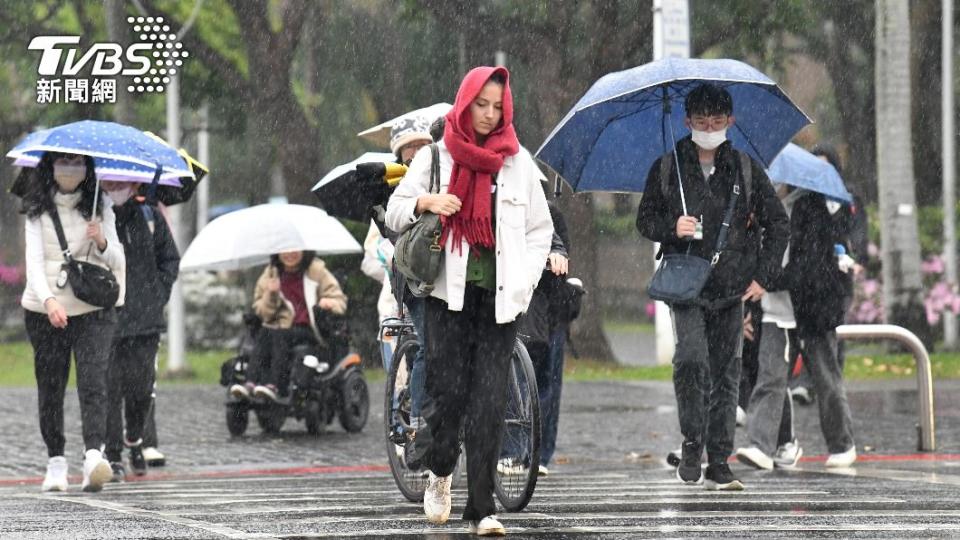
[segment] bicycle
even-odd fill
[[[540,408],[534,368],[523,343],[518,339],[511,354],[510,375],[508,381],[503,450],[497,465],[495,492],[505,510],[518,513],[527,506],[535,490],[540,464]],[[387,455],[391,472],[400,491],[410,502],[422,502],[428,478],[417,464],[408,468],[414,431],[410,424],[411,397],[409,383],[413,360],[421,345],[410,320],[405,318],[389,318],[381,324],[380,337],[394,337],[399,342],[394,352],[385,387],[384,416]]]

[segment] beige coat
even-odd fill
[[[321,259],[315,259],[304,274],[303,279],[304,293],[307,304],[311,327],[316,333],[316,323],[313,308],[324,298],[331,299],[334,303],[331,313],[342,315],[346,313],[347,298],[336,279]],[[263,322],[264,326],[270,328],[292,328],[294,313],[292,303],[279,292],[271,293],[267,291],[267,283],[269,279],[279,277],[277,268],[271,264],[264,269],[255,286],[253,309]]]

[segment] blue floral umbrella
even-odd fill
[[[734,60],[681,59],[669,58],[607,75],[598,80],[565,116],[535,155],[560,175],[577,191],[643,192],[648,171],[657,158],[672,149],[675,141],[690,132],[684,125],[685,111],[683,105],[686,95],[698,85],[708,82],[725,88],[733,98],[736,122],[727,134],[733,145],[767,166],[796,133],[812,121],[783,93],[774,81],[747,64]]]
[[[159,185],[181,187],[180,178],[195,178],[192,167],[177,150],[155,135],[132,127],[110,122],[85,120],[34,132],[23,139],[20,143],[7,153],[7,157],[15,159],[14,165],[25,167],[36,167],[45,152],[58,152],[89,156],[93,158],[98,180],[128,181],[147,183],[152,182],[159,166],[163,168]]]

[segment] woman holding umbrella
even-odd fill
[[[426,390],[431,400],[425,411],[427,426],[417,434],[416,450],[430,474],[423,505],[428,520],[437,524],[447,521],[451,507],[450,476],[458,459],[460,428],[463,424],[467,456],[468,496],[463,516],[472,532],[483,536],[506,533],[494,514],[493,478],[503,431],[509,356],[516,338],[517,317],[527,309],[550,249],[553,227],[540,182],[541,175],[531,156],[520,148],[513,126],[513,103],[505,67],[476,67],[466,75],[459,88],[453,109],[447,114],[443,138],[439,144],[440,194],[429,193],[432,152],[420,150],[388,204],[385,224],[394,231],[406,231],[424,211],[443,216],[444,263],[430,296],[425,299]]]
[[[26,265],[27,281],[21,304],[25,310],[25,326],[34,351],[41,433],[48,450],[49,459],[42,491],[65,491],[68,487],[63,414],[64,394],[69,374],[71,353],[76,356],[77,378],[85,452],[82,487],[84,491],[97,492],[111,477],[110,466],[100,453],[105,441],[107,403],[107,371],[111,340],[116,323],[115,308],[95,306],[79,300],[65,277],[64,260],[53,216],[58,216],[69,251],[88,262],[112,270],[121,286],[117,305],[122,305],[125,273],[124,252],[116,232],[114,215],[109,198],[97,197],[97,181],[92,157],[45,152],[33,174],[33,180],[26,188],[21,212],[26,215]]]

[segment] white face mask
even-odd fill
[[[84,179],[86,175],[86,165],[63,165],[55,163],[53,168],[55,181],[63,192],[71,193],[77,189]]]
[[[726,128],[721,130],[709,132],[692,129],[692,141],[704,150],[714,150],[727,140],[726,137]]]
[[[134,193],[134,189],[129,186],[123,188],[111,191],[108,192],[111,199],[116,205],[121,205],[128,201],[132,197]]]

